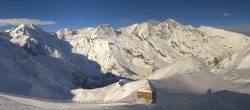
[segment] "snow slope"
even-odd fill
[[[191,58],[192,59],[187,59],[183,61],[179,61],[175,63],[158,70],[150,75],[150,76],[146,78],[153,82],[156,88],[160,88],[170,92],[177,93],[203,94],[207,92],[208,89],[212,89],[214,91],[229,90],[238,92],[237,88],[240,84],[230,82],[222,79],[222,78],[212,73],[209,69],[201,59]],[[95,99],[102,100],[100,99],[109,100],[116,100],[125,99],[134,100],[135,93],[145,81],[144,79],[136,81],[127,81],[121,80],[114,84],[101,88],[94,89],[90,90],[86,89],[78,89],[71,91],[75,95],[73,100],[83,100],[87,99],[88,100]],[[103,94],[98,94],[99,91]]]
[[[182,62],[181,61],[171,65],[165,67],[151,74],[148,78],[157,90],[157,94],[156,103],[152,105],[144,104],[140,105],[140,101],[137,101],[133,104],[111,104],[105,105],[93,104],[85,104],[63,103],[63,104],[56,102],[47,102],[36,100],[29,99],[10,96],[7,96],[3,94],[1,96],[25,105],[21,105],[28,108],[27,105],[32,105],[36,107],[41,107],[41,109],[50,109],[54,108],[61,109],[82,109],[86,108],[91,109],[99,109],[103,107],[107,109],[140,109],[155,109],[164,110],[168,109],[179,110],[186,110],[201,109],[205,110],[216,109],[227,109],[232,110],[237,109],[242,110],[246,110],[250,108],[248,104],[250,100],[250,95],[238,93],[237,88],[239,84],[226,81],[221,78],[210,72],[208,68],[201,59],[190,58]],[[127,81],[123,80],[106,87],[90,90],[84,89],[78,89],[71,91],[74,95],[73,101],[88,100],[134,100],[136,92],[144,82],[146,80],[132,81]],[[184,66],[189,65],[186,67]]]
[[[34,96],[48,98],[56,99],[61,98],[67,98],[68,96],[67,91],[75,87],[72,81],[72,77],[69,73],[62,74],[61,72],[68,68],[67,66],[62,64],[62,62],[52,58],[40,56],[35,59],[27,53],[24,49],[19,46],[12,43],[6,39],[0,38],[0,57],[1,55],[0,61],[1,67],[0,82],[0,90],[3,92],[13,93],[18,94]],[[55,65],[49,65],[53,63]],[[61,68],[65,68],[64,70]]]
[[[239,89],[242,84],[232,82],[224,80],[220,77],[210,72],[208,67],[204,65],[204,62],[200,59],[186,59],[188,60],[178,62],[170,66],[165,67],[159,70],[152,74],[149,78],[156,87],[157,89],[157,96],[156,105],[161,108],[165,109],[184,110],[189,110],[200,109],[204,110],[217,109],[239,109],[246,110],[250,108],[247,103],[249,102],[249,95],[244,94],[240,93],[240,89]]]

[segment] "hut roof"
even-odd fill
[[[148,79],[146,79],[143,84],[138,90],[140,92],[147,92],[152,93],[155,89],[155,88],[152,84]]]

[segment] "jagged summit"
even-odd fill
[[[13,33],[18,33],[26,31],[25,30],[25,26],[26,28],[25,24],[21,23],[23,24],[21,24],[12,30]]]
[[[170,23],[178,22],[172,19],[168,18],[164,21]]]
[[[167,28],[169,29],[178,28],[183,26],[178,22],[174,21],[176,20],[170,19],[166,19],[164,22],[160,23],[160,25],[165,26],[169,27]]]
[[[33,24],[32,24],[28,26],[24,24],[21,24],[9,32],[13,35],[29,35],[42,34],[42,36],[48,36],[48,33],[44,31],[44,30],[37,26]]]
[[[98,26],[99,27],[103,29],[107,28],[111,28],[110,25],[110,24],[105,23]]]
[[[68,28],[63,28],[65,29],[61,29],[58,31],[56,33],[58,37],[58,38],[63,39],[69,39],[64,37],[66,36],[71,36],[75,33],[74,32],[72,29]]]
[[[65,29],[61,29],[56,32],[73,32],[73,30],[69,28],[63,28]]]
[[[116,36],[117,34],[113,28],[108,24],[102,24],[98,26],[93,32],[93,34],[97,35],[98,37],[98,35],[107,36]]]
[[[17,25],[17,29],[20,28],[25,27],[25,25],[26,24],[22,23],[18,26]]]
[[[43,30],[41,28],[33,24],[27,25],[26,25],[23,23],[21,24],[15,28],[14,27],[14,31],[21,30],[19,29],[24,29],[27,28],[25,29],[30,28],[36,30]]]
[[[143,22],[145,23],[142,23],[136,26],[136,27],[132,32],[132,34],[141,39],[142,40],[146,40],[149,36],[150,34],[155,32],[155,30],[153,26],[153,24],[147,22]]]
[[[32,24],[28,26],[30,28],[35,30],[44,31],[43,29],[38,26],[34,24]]]

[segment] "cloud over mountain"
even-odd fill
[[[226,12],[222,14],[224,15],[222,16],[227,17],[232,15],[233,14]]]
[[[250,36],[250,25],[248,24],[243,24],[245,25],[241,25],[229,26],[220,26],[216,28],[224,29],[230,31],[241,33],[246,35]]]
[[[25,24],[30,25],[28,24],[43,25],[52,25],[57,24],[56,22],[52,21],[45,21],[36,19],[22,18],[14,18],[12,19],[0,19],[0,26],[14,25],[12,26],[14,26],[22,24],[22,23]]]

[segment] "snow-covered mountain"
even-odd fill
[[[0,42],[1,40],[0,47],[1,47],[0,56],[1,72],[0,70],[1,80],[0,89],[2,92],[6,92],[24,95],[55,99],[66,99],[70,97],[70,90],[75,89],[80,87],[89,88],[101,87],[118,80],[116,76],[108,74],[102,74],[100,69],[100,65],[94,61],[88,59],[84,56],[77,54],[72,53],[71,50],[72,46],[67,42],[60,39],[55,35],[52,35],[44,31],[40,28],[34,25],[26,26],[22,24],[21,25],[7,33],[1,33]]]
[[[95,28],[86,28],[75,30],[67,29],[69,28],[59,30],[56,34],[49,34],[39,27],[34,25],[26,26],[22,24],[16,28],[6,31],[0,33],[0,70],[0,91],[46,98],[59,99],[67,99],[77,92],[79,87],[88,88],[93,88],[105,86],[118,81],[120,77],[136,80],[147,78],[158,80],[163,83],[169,83],[166,87],[168,90],[177,92],[182,91],[186,91],[189,93],[199,93],[212,86],[217,82],[226,88],[230,89],[229,85],[241,83],[239,87],[232,90],[248,93],[248,89],[250,82],[250,77],[247,72],[250,67],[248,61],[249,54],[250,38],[244,35],[204,26],[198,28],[183,25],[171,19],[168,19],[156,25],[148,22],[140,23],[114,30],[109,24],[102,24]],[[205,80],[208,83],[200,83]],[[102,95],[100,98],[107,97]],[[182,87],[185,83],[186,87]]]
[[[197,29],[191,26],[184,26],[174,20],[168,19],[158,25],[153,25],[147,22],[139,24],[135,24],[131,26],[115,30],[107,24],[102,24],[95,29],[93,28],[89,28],[78,30],[74,32],[70,31],[70,30],[62,32],[61,30],[56,34],[59,36],[64,36],[69,43],[73,46],[72,52],[86,56],[90,59],[100,63],[103,73],[110,72],[122,76],[134,76],[131,78],[142,78],[147,76],[158,69],[180,60],[187,58],[194,57],[203,59],[209,67],[219,66],[219,62],[225,58],[232,55],[236,51],[246,46],[250,42],[248,37],[240,34],[229,32],[213,28],[205,27],[201,27]],[[69,33],[75,33],[73,34],[67,34]]]

